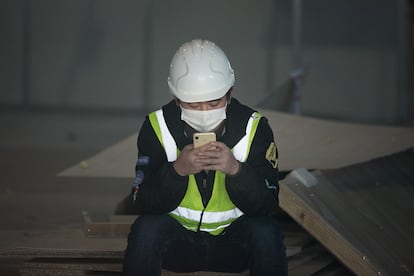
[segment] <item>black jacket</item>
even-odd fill
[[[188,180],[188,176],[181,176],[176,173],[171,162],[168,161],[163,147],[160,143],[151,125],[147,116],[138,135],[138,160],[136,166],[136,177],[134,185],[138,187],[136,195],[135,210],[137,214],[157,214],[166,213],[173,210],[178,206],[185,194]],[[273,167],[271,163],[265,158],[267,149],[274,140],[273,133],[266,118],[262,117],[253,140],[248,158],[241,166],[239,173],[234,176],[226,176],[226,188],[231,199],[238,208],[247,215],[265,215],[270,214],[278,208],[278,169]],[[229,148],[233,148],[244,135],[247,122],[254,110],[240,103],[233,97],[227,109],[224,134],[216,139],[226,144]],[[188,134],[188,127],[180,118],[180,110],[174,100],[162,107],[167,125],[176,142],[178,148],[182,150],[185,145],[192,143],[192,135]],[[214,173],[199,172],[195,176],[205,207],[210,198],[214,177]]]

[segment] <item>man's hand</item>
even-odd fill
[[[185,146],[179,155],[177,159],[173,164],[173,166],[175,170],[179,175],[184,176],[191,174],[199,173],[202,169],[200,165],[196,163],[196,157],[197,159],[196,153],[197,151],[192,144],[190,144]]]
[[[240,165],[229,148],[223,142],[212,142],[194,149],[193,145],[189,145],[185,146],[173,165],[174,168],[179,175],[183,176],[191,174],[195,174],[203,170],[218,170],[229,175],[235,175],[239,170]]]
[[[200,150],[196,152],[196,156],[195,163],[199,166],[204,170],[217,170],[229,175],[234,175],[238,173],[240,164],[235,158],[233,154],[229,148],[225,144],[221,142],[212,142],[198,149]]]

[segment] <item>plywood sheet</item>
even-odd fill
[[[280,201],[281,207],[350,269],[358,275],[414,275],[414,259],[412,253],[414,246],[414,223],[411,219],[414,209],[414,153],[412,149],[403,152],[371,161],[346,167],[340,169],[316,171],[311,174],[318,180],[312,185],[308,185],[307,180],[313,177],[302,176],[307,172],[301,171],[302,177],[298,177],[291,173],[281,182]]]
[[[268,119],[274,133],[279,152],[279,165],[281,171],[290,171],[297,168],[318,169],[328,169],[337,168],[370,160],[374,158],[390,154],[414,146],[414,128],[409,128],[346,123],[342,122],[318,119],[267,110],[260,110]],[[65,176],[98,177],[134,177],[134,167],[137,155],[136,148],[137,132],[125,138],[125,139],[87,159],[82,161],[63,171],[58,175]]]

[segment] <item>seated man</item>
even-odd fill
[[[136,165],[136,177],[131,194],[138,217],[131,228],[123,266],[124,274],[148,276],[161,274],[162,268],[178,272],[204,271],[237,272],[249,269],[251,275],[287,275],[287,263],[282,233],[277,222],[272,215],[278,206],[278,170],[277,151],[272,131],[266,118],[233,98],[234,72],[224,52],[214,43],[204,40],[193,40],[182,45],[172,59],[168,84],[174,99],[157,111],[151,113],[146,117],[138,136],[138,159]],[[197,132],[215,132],[217,140],[198,147],[193,146],[193,134]]]

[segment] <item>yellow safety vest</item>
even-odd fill
[[[236,207],[229,197],[225,185],[225,174],[216,170],[213,188],[212,195],[206,207],[203,206],[202,199],[194,175],[189,175],[187,190],[185,195],[178,207],[169,213],[174,218],[189,230],[195,231],[199,230],[207,232],[213,235],[218,235],[228,226],[244,213]],[[167,126],[164,118],[162,109],[149,113],[149,120],[158,138],[166,153],[168,162],[174,162],[179,154],[179,150],[174,139]],[[250,147],[256,132],[260,119],[263,116],[255,111],[250,117],[246,126],[246,135],[233,147],[232,151],[236,159],[241,162],[245,162],[250,151]]]

